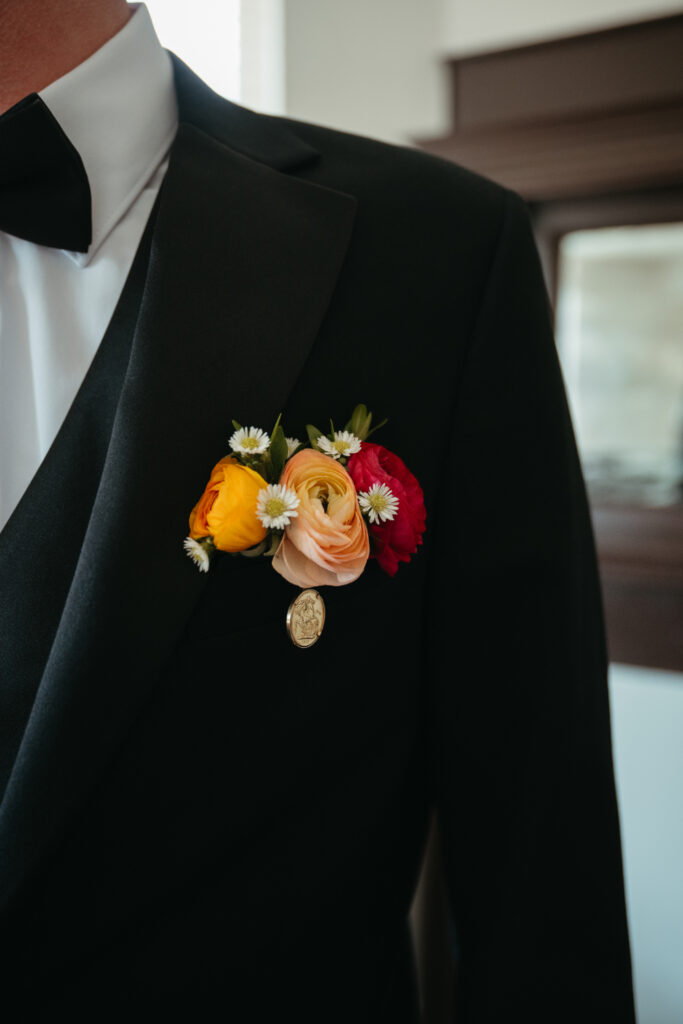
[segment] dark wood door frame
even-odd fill
[[[451,84],[452,131],[442,137],[415,140],[421,148],[471,168],[519,192],[529,203],[682,185],[683,150],[683,13],[640,23],[448,61]]]
[[[537,243],[551,302],[555,308],[557,295],[559,245],[563,236],[577,230],[625,225],[656,224],[683,222],[683,182],[681,186],[595,196],[527,203],[531,214]]]

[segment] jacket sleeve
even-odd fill
[[[500,237],[453,404],[450,445],[435,517],[428,623],[432,681],[431,726],[433,779],[456,947],[456,1018],[459,1024],[500,1021],[516,1016],[525,1022],[629,1024],[634,1017],[618,816],[612,764],[605,633],[597,560],[586,492],[553,335],[552,316],[526,206],[515,193],[506,191]]]

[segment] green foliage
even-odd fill
[[[309,442],[312,448],[317,449],[317,444],[318,438],[322,436],[323,432],[313,425],[308,423],[306,426],[306,431],[308,436]]]
[[[368,415],[367,407],[363,404],[359,404],[355,408],[352,413],[351,417],[346,424],[344,429],[352,433],[363,440],[362,432],[363,426]],[[370,413],[370,420],[372,418]]]
[[[269,483],[278,483],[288,457],[287,441],[281,422],[283,414],[279,413],[270,435],[270,445],[268,451],[262,455],[253,457],[241,452],[234,454],[243,465],[247,465],[261,473]],[[373,415],[362,402],[356,406],[343,429],[352,433],[362,441],[366,440],[377,430],[388,422],[386,418],[372,427]],[[306,424],[306,431],[310,447],[318,451],[318,440],[324,433],[313,424]],[[329,440],[334,441],[335,427],[331,418]],[[244,429],[236,420],[232,420],[234,430]],[[306,445],[302,442],[296,450],[298,451]],[[346,460],[340,460],[344,465]]]
[[[266,546],[263,552],[264,557],[273,557],[275,554],[280,544],[284,531],[272,531],[266,541]]]
[[[288,450],[284,432],[279,423],[279,418],[271,436],[271,441],[269,451],[270,460],[271,464],[270,468],[272,476],[271,482],[275,483],[278,482],[286,461]]]
[[[363,440],[367,440],[374,432],[378,430],[382,427],[389,421],[386,417],[372,429],[367,431]]]
[[[354,409],[351,416],[344,429],[351,432],[362,441],[366,440],[377,430],[388,422],[387,418],[383,420],[371,429],[373,415],[364,404],[359,404]]]

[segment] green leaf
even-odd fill
[[[361,440],[366,440],[369,435],[372,421],[372,413],[368,413],[368,414],[361,425],[360,432],[359,436]]]
[[[363,439],[366,440],[373,434],[388,422],[388,418],[385,418],[376,425],[373,429],[368,431],[366,435]]]
[[[368,414],[366,406],[363,404],[359,404],[354,409],[345,429],[351,432],[363,440],[361,433],[362,426]]]
[[[232,424],[235,430],[239,430],[243,428],[242,427],[240,423],[233,419]]]
[[[271,452],[269,450],[258,457],[258,461],[253,460],[249,463],[250,467],[260,474],[268,482],[277,482],[273,477]]]
[[[268,537],[256,545],[248,549],[243,550],[238,553],[245,557],[257,557],[265,553],[267,544]]]
[[[272,531],[266,541],[266,547],[262,554],[267,557],[273,557],[276,553],[282,539],[283,531]]]
[[[271,442],[269,451],[271,460],[272,482],[278,482],[286,461],[288,451],[284,431],[278,422],[271,436]]]
[[[306,430],[309,440],[309,442],[312,448],[317,449],[317,442],[318,438],[322,436],[322,431],[318,429],[318,428],[311,424],[306,424]]]
[[[282,413],[281,412],[278,416],[270,435],[272,440],[273,436],[280,425],[282,417]]]

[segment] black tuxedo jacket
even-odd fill
[[[612,767],[601,596],[588,505],[552,333],[551,315],[526,210],[518,195],[463,169],[418,152],[245,110],[214,95],[180,61],[174,61],[181,122],[156,210],[110,329],[59,436],[0,540],[0,628],[6,788],[0,814],[3,1000],[24,1020],[143,1020],[170,1013],[187,1020],[416,1021],[418,1017],[407,916],[419,870],[431,807],[440,819],[453,924],[458,1021],[633,1021],[618,821]],[[203,576],[182,552],[188,514],[227,444],[232,418],[268,429],[282,410],[287,432],[301,437],[306,423],[342,423],[359,400],[390,420],[376,439],[402,456],[424,487],[428,528],[420,552],[390,580],[373,561],[356,584],[324,590],[329,616],[321,641],[309,650],[294,649],[285,632],[285,611],[295,591],[264,560],[221,555]]]

